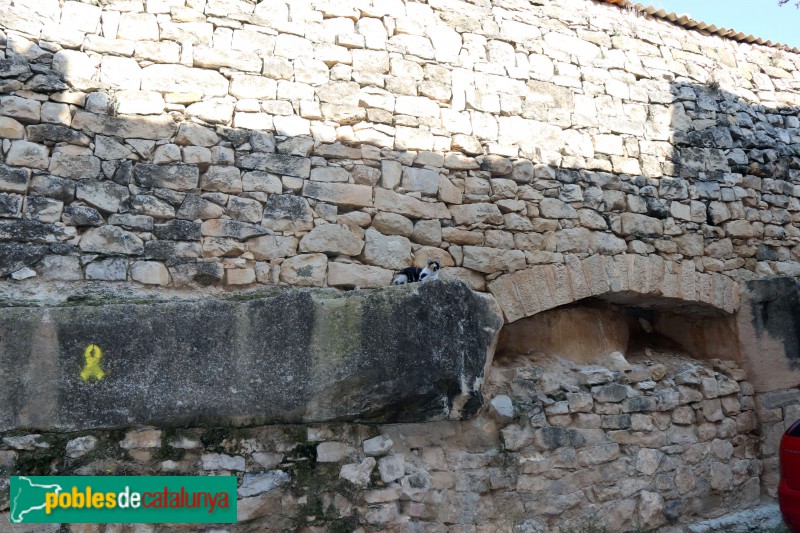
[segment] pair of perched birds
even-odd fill
[[[428,260],[426,267],[422,268],[416,267],[414,266],[406,268],[396,273],[392,281],[392,285],[399,285],[416,282],[425,282],[439,279],[438,278],[440,267],[440,262],[433,260]]]

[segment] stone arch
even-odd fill
[[[630,254],[606,256],[596,254],[582,259],[575,256],[566,256],[564,264],[539,265],[500,276],[487,286],[502,308],[506,324],[541,312],[591,297],[614,299],[633,298],[641,302],[644,298],[661,300],[677,306],[690,306],[696,311],[719,315],[731,315],[739,308],[739,284],[724,274],[697,272],[694,261],[667,261],[656,255],[647,256]]]

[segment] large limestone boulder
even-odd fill
[[[43,431],[69,431],[127,426],[133,424],[246,425],[335,421],[395,423],[468,418],[474,415],[483,403],[481,385],[503,319],[492,297],[473,292],[459,282],[440,282],[344,293],[327,289],[291,289],[266,298],[238,301],[205,298],[194,301],[0,309],[0,329],[15,332],[0,345],[0,432],[30,427]]]

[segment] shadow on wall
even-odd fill
[[[82,77],[97,65],[73,64],[68,53],[50,69],[36,63],[34,49],[26,57],[10,55],[3,63],[3,93],[25,89],[51,95],[51,101],[37,107],[10,97],[6,105],[26,127],[12,139],[4,158],[19,189],[2,196],[4,220],[0,221],[0,276],[45,263],[76,280],[123,281],[136,266],[135,280],[161,285],[210,284],[223,281],[233,284],[278,283],[280,274],[270,260],[298,254],[297,238],[271,234],[312,230],[315,217],[367,227],[371,223],[361,209],[375,207],[372,190],[380,178],[378,148],[364,150],[334,143],[317,152],[310,136],[275,135],[263,131],[229,127],[234,102],[212,97],[195,103],[190,91],[204,88],[164,79],[165,89],[182,88],[186,94],[167,93],[167,105],[159,94],[122,92],[124,100],[106,96],[107,84]],[[618,122],[596,126],[608,137],[609,168],[601,170],[569,168],[568,150],[563,151],[562,167],[551,171],[561,197],[593,211],[612,232],[603,234],[617,240],[601,254],[658,256],[670,261],[693,259],[697,272],[726,274],[738,281],[762,275],[800,275],[795,215],[800,209],[796,194],[800,177],[799,145],[784,129],[798,126],[797,108],[770,109],[751,105],[735,95],[708,85],[665,83],[665,90],[649,101],[670,105],[620,104]],[[310,180],[312,152],[329,160],[362,159],[366,151],[374,158],[344,178],[352,182]],[[445,226],[456,225],[446,209],[431,215]],[[295,273],[328,268],[315,263],[298,265]],[[535,106],[562,105],[549,95]],[[531,152],[545,160],[552,156],[546,149]],[[87,98],[68,90],[70,86],[89,93]],[[565,191],[570,186],[581,195],[572,199]],[[438,253],[452,265],[450,254],[439,248]],[[19,166],[35,169],[31,179]],[[64,103],[78,106],[74,117]],[[199,122],[174,122],[184,116]],[[250,117],[253,126],[266,116]],[[582,252],[566,245],[564,253]],[[299,274],[285,281],[303,281]],[[124,113],[158,113],[138,116]]]
[[[788,132],[800,126],[800,112],[796,107],[770,108],[760,105],[751,105],[735,95],[719,89],[717,85],[702,86],[693,85],[672,85],[676,100],[672,107],[672,128],[674,173],[677,179],[660,179],[659,192],[662,199],[691,200],[680,207],[673,201],[670,215],[687,223],[686,230],[696,230],[705,240],[704,270],[732,272],[739,279],[746,280],[761,276],[800,275],[800,231],[797,223],[800,204],[800,140]],[[656,216],[663,217],[668,212],[649,199],[656,208]]]
[[[591,171],[559,170],[556,175],[562,182],[591,184],[582,201],[602,214],[614,231],[628,239],[628,253],[656,254],[668,261],[690,260],[698,272],[724,274],[742,282],[756,278],[799,274],[798,220],[800,184],[800,145],[788,132],[800,126],[797,108],[770,108],[752,105],[715,85],[673,84],[669,87],[672,100],[669,119],[647,125],[643,138],[638,141],[639,160],[611,156],[615,168],[630,167],[631,177]],[[517,314],[503,330],[498,350],[498,357],[530,350],[558,354],[584,363],[598,361],[611,352],[635,348],[635,333],[641,348],[650,342],[680,349],[697,358],[745,359],[760,391],[795,386],[800,380],[790,347],[794,336],[781,324],[775,324],[766,319],[745,324],[694,297],[667,291],[652,282],[649,287],[606,292],[599,297],[612,305],[580,299],[520,320]],[[768,342],[788,349],[761,351],[736,332],[746,326]],[[609,127],[616,131],[643,129],[629,118],[637,114],[635,106]],[[638,309],[650,314],[650,325],[644,330],[623,316]],[[614,212],[627,201],[628,210],[615,223]],[[650,277],[649,269],[636,269],[636,276]],[[523,301],[531,292],[520,290],[515,296]],[[661,169],[657,161],[666,157],[669,162]],[[583,273],[593,268],[583,261]],[[617,154],[624,154],[621,139]],[[748,299],[743,305],[756,305]]]
[[[800,143],[795,133],[800,125],[798,109],[794,107],[770,107],[750,104],[713,84],[709,86],[688,85],[672,87],[677,100],[673,105],[673,130],[675,175],[690,180],[688,191],[691,204],[683,209],[704,239],[703,267],[706,271],[722,269],[743,281],[741,310],[732,321],[718,321],[698,327],[683,316],[673,316],[660,321],[656,326],[696,354],[700,350],[715,357],[723,357],[719,351],[731,347],[759,393],[800,385],[800,368],[797,351],[797,326],[800,316],[796,278],[800,273],[800,216]],[[661,180],[662,195],[684,195],[684,185],[678,180]],[[732,346],[730,332],[735,332],[736,337]]]

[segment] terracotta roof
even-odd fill
[[[628,8],[655,18],[661,19],[691,30],[699,31],[704,34],[712,34],[744,43],[762,45],[796,53],[800,53],[798,48],[789,46],[781,43],[777,43],[734,30],[707,24],[701,21],[697,21],[685,15],[679,15],[662,9],[658,10],[651,6],[647,6],[637,3],[633,3],[627,0],[597,0],[603,3],[611,4],[623,8]]]

